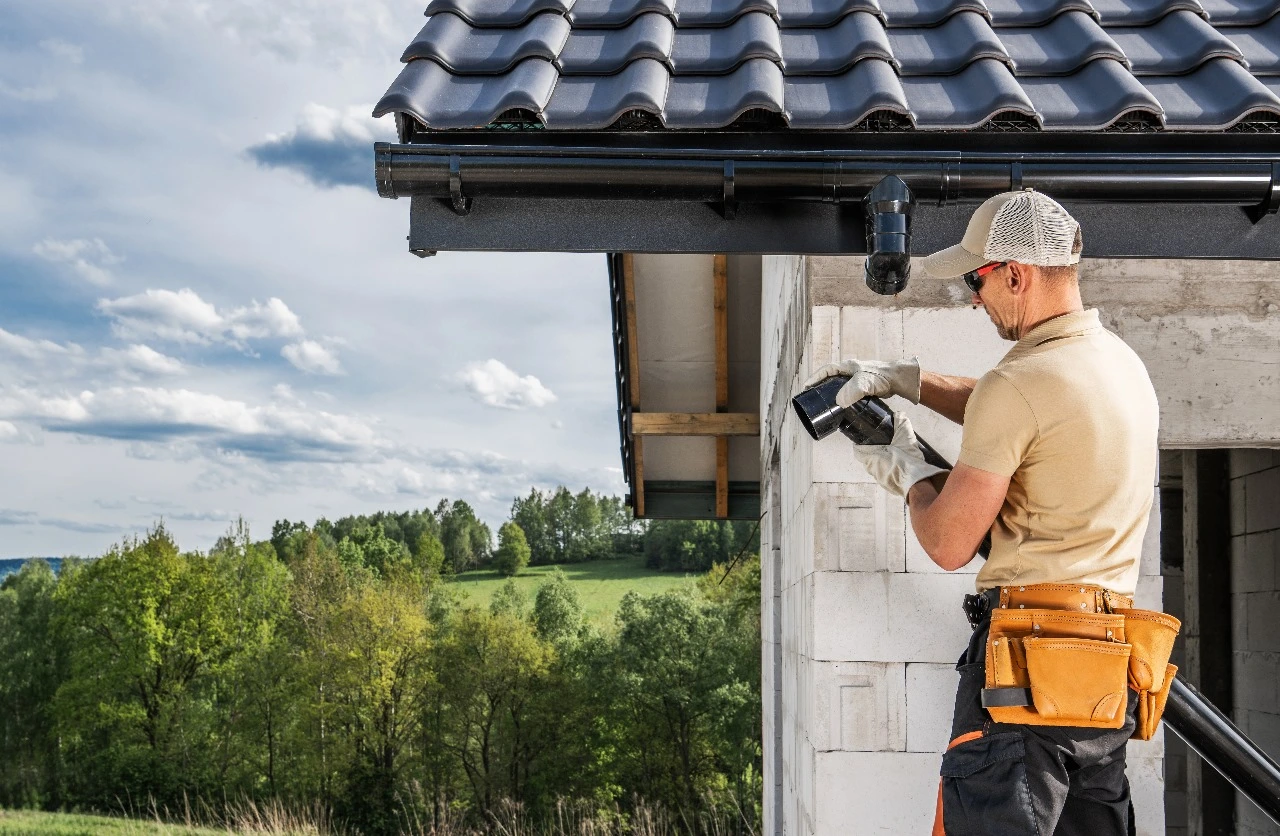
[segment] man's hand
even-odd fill
[[[855,445],[854,455],[876,482],[889,492],[904,498],[913,485],[920,481],[948,471],[927,463],[916,443],[916,436],[908,418],[900,412],[894,415],[894,435],[891,443],[887,445]]]
[[[840,375],[849,376],[850,380],[837,393],[837,405],[847,407],[867,396],[886,397],[897,394],[917,404],[921,400],[921,372],[917,358],[908,359],[888,362],[851,359],[823,366],[803,383],[806,389],[819,383],[829,377]]]

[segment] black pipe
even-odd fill
[[[1171,685],[1164,712],[1164,722],[1209,764],[1274,821],[1280,825],[1280,766],[1252,741],[1229,719],[1180,676],[1176,676]],[[835,394],[850,378],[843,376],[833,376],[793,397],[792,403],[802,425],[816,441],[838,430],[857,444],[887,444],[893,438],[893,414],[879,398],[866,398],[845,409],[835,404]],[[929,464],[950,469],[951,465],[920,437],[916,439]],[[989,552],[989,538],[978,551],[985,557]]]
[[[1191,685],[1178,676],[1173,680],[1164,713],[1165,723],[1190,747],[1276,823],[1280,826],[1280,766],[1251,740],[1228,718],[1205,698]]]
[[[1026,152],[965,152],[925,149],[906,151],[812,151],[789,149],[650,148],[494,142],[490,144],[433,143],[375,146],[375,176],[381,196],[572,198],[639,198],[721,202],[731,190],[734,201],[859,201],[888,175],[897,175],[917,199],[945,203],[983,199],[1004,190],[1032,186],[1061,199],[1112,202],[1167,202],[1271,207],[1276,190],[1276,155],[1210,155],[1079,151],[1030,155]]]

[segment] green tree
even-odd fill
[[[533,620],[538,633],[542,638],[557,644],[576,638],[583,626],[583,608],[576,590],[562,571],[558,567],[546,582],[540,585],[536,594],[533,612]]]
[[[519,619],[524,619],[528,608],[528,597],[514,581],[509,579],[491,595],[489,610],[492,615],[506,615]]]
[[[500,574],[508,576],[515,576],[529,564],[530,556],[530,549],[524,532],[516,522],[507,522],[502,525],[499,531],[499,546],[494,556],[494,566]]]

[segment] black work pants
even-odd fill
[[[1135,729],[1136,694],[1131,691],[1124,725],[1116,730],[1088,728],[994,723],[980,702],[985,681],[984,664],[989,622],[984,620],[976,629],[957,667],[960,677],[953,717],[952,744],[942,758],[940,800],[941,829],[936,823],[934,832],[954,836],[1134,836],[1135,830],[1129,786],[1125,771],[1126,744]]]

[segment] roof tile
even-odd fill
[[[1080,11],[1068,11],[1042,26],[999,29],[998,34],[1014,63],[1019,76],[1067,75],[1076,71],[1091,61],[1105,57],[1125,62],[1126,56],[1123,50],[1091,16]]]
[[[978,127],[996,115],[1004,113],[1016,113],[1035,119],[1036,110],[1005,64],[994,59],[979,59],[957,74],[948,76],[910,77],[901,80],[913,120],[917,128],[932,129],[964,129]]]
[[[644,58],[631,63],[619,74],[607,76],[562,77],[556,86],[545,111],[544,122],[548,128],[586,130],[606,128],[629,110],[642,110],[661,117],[669,79],[669,72],[665,65],[652,59]]]
[[[881,6],[889,27],[934,26],[963,11],[972,11],[989,18],[987,7],[981,0],[881,0]]]
[[[888,40],[902,76],[952,74],[981,58],[993,58],[1009,63],[1010,56],[984,16],[971,11],[962,11],[948,18],[940,26],[923,28],[901,28],[888,30]]]
[[[732,70],[748,59],[763,58],[782,63],[782,47],[776,19],[759,12],[748,12],[727,27],[709,29],[682,27],[676,31],[671,54],[672,67],[676,73],[701,74],[721,74]]]
[[[858,63],[851,69],[838,76],[787,77],[785,81],[785,100],[791,128],[836,129],[852,127],[877,111],[890,111],[907,116],[909,111],[904,90],[892,66],[881,59],[868,59]]]
[[[1144,78],[1144,84],[1165,109],[1167,127],[1182,130],[1218,130],[1228,128],[1253,113],[1266,112],[1280,117],[1280,98],[1234,60],[1215,58],[1192,73],[1180,76]]]
[[[781,25],[785,28],[801,28],[826,27],[857,11],[867,12],[883,20],[884,15],[877,0],[779,0],[779,17]]]
[[[375,116],[397,111],[409,113],[429,128],[452,129],[483,127],[507,110],[522,109],[541,114],[549,100],[558,75],[554,65],[540,58],[528,58],[503,75],[487,76],[455,76],[432,60],[413,60],[407,64],[377,106]]]
[[[895,56],[885,29],[877,17],[867,12],[854,12],[842,18],[835,26],[819,29],[781,29],[781,45],[784,69],[789,76],[839,74],[864,58],[877,58],[891,62]]]
[[[453,13],[434,14],[402,55],[401,60],[428,59],[435,61],[456,74],[496,74],[504,72],[525,58],[536,57],[553,60],[558,56],[570,33],[570,25],[562,15],[552,12],[545,12],[536,15],[518,28],[487,29],[474,27]]]
[[[1189,11],[1203,16],[1204,12],[1199,0],[1092,0],[1100,21],[1105,26],[1129,26],[1153,23],[1165,15],[1175,11]]]
[[[676,17],[680,27],[708,27],[725,26],[749,12],[761,12],[777,19],[778,14],[777,0],[675,0]]]
[[[675,17],[675,0],[579,0],[570,0],[572,6],[567,15],[570,22],[578,29],[601,28],[614,28],[627,25],[641,15],[652,13],[664,15],[671,18]]]
[[[1255,76],[1271,76],[1280,75],[1280,14],[1261,25],[1251,28],[1225,28],[1224,33],[1241,49],[1250,70]]]
[[[1115,27],[1108,31],[1129,59],[1132,71],[1136,76],[1185,74],[1213,58],[1228,58],[1242,62],[1244,56],[1238,46],[1207,23],[1200,17],[1188,11],[1178,11],[1167,15],[1154,24],[1140,27]]]
[[[1089,63],[1077,73],[1067,76],[1023,79],[1022,86],[1040,114],[1044,129],[1073,131],[1102,129],[1135,112],[1147,113],[1158,120],[1164,116],[1159,102],[1119,61],[1103,58]]]
[[[1280,0],[1202,0],[1203,6],[1208,15],[1210,23],[1216,26],[1236,26],[1255,25],[1263,23],[1280,13]]]
[[[1033,26],[1047,23],[1062,14],[1073,11],[1082,12],[1089,15],[1095,15],[1094,5],[1089,0],[986,0],[993,27],[1018,27]]]
[[[722,76],[703,76],[673,77],[667,92],[664,121],[668,128],[706,129],[724,127],[749,110],[758,108],[784,114],[784,89],[782,72],[778,65],[769,60],[753,59],[746,62],[731,74]]]
[[[563,14],[568,12],[574,0],[429,0],[425,14],[430,16],[450,11],[474,25],[506,27],[519,25],[540,12],[551,11]]]
[[[573,30],[559,55],[558,63],[563,74],[613,74],[640,58],[650,58],[669,63],[675,28],[670,18],[660,14],[648,13],[638,17],[623,29]]]

